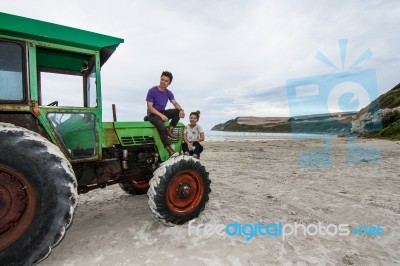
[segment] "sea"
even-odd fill
[[[205,130],[205,141],[210,142],[220,142],[255,141],[259,141],[278,140],[301,139],[308,139],[312,138],[319,139],[327,136],[326,135],[312,134],[290,133],[270,133],[248,132],[237,132],[217,131]]]

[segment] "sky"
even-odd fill
[[[187,114],[181,122],[188,123],[189,112],[201,110],[200,123],[207,131],[215,125],[240,116],[277,117],[315,113],[346,111],[362,108],[372,100],[400,83],[400,1],[366,0],[339,1],[315,0],[222,0],[218,1],[172,0],[125,0],[103,1],[2,0],[0,4],[0,11],[55,23],[122,38],[125,40],[102,68],[103,121],[112,121],[112,104],[116,104],[118,121],[141,121],[146,113],[146,96],[148,89],[158,84],[161,72],[166,69],[173,73],[174,79],[169,88]]]

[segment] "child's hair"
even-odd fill
[[[191,115],[195,115],[197,118],[198,121],[200,117],[200,111],[198,110],[194,112],[192,112],[190,113],[190,117]]]

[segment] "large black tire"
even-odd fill
[[[167,225],[182,224],[197,217],[204,210],[209,198],[209,193],[211,192],[209,174],[199,160],[189,156],[180,156],[171,158],[162,164],[154,173],[154,175],[150,182],[150,187],[148,191],[149,206],[156,219]]]
[[[38,134],[9,124],[0,124],[0,261],[2,265],[30,265],[35,262],[39,262],[48,256],[52,249],[62,238],[72,219],[77,197],[75,176],[71,165],[57,147]]]

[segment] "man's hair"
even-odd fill
[[[170,83],[172,83],[173,77],[172,73],[168,71],[163,71],[161,75],[161,76],[165,76],[169,78],[170,79]]]

